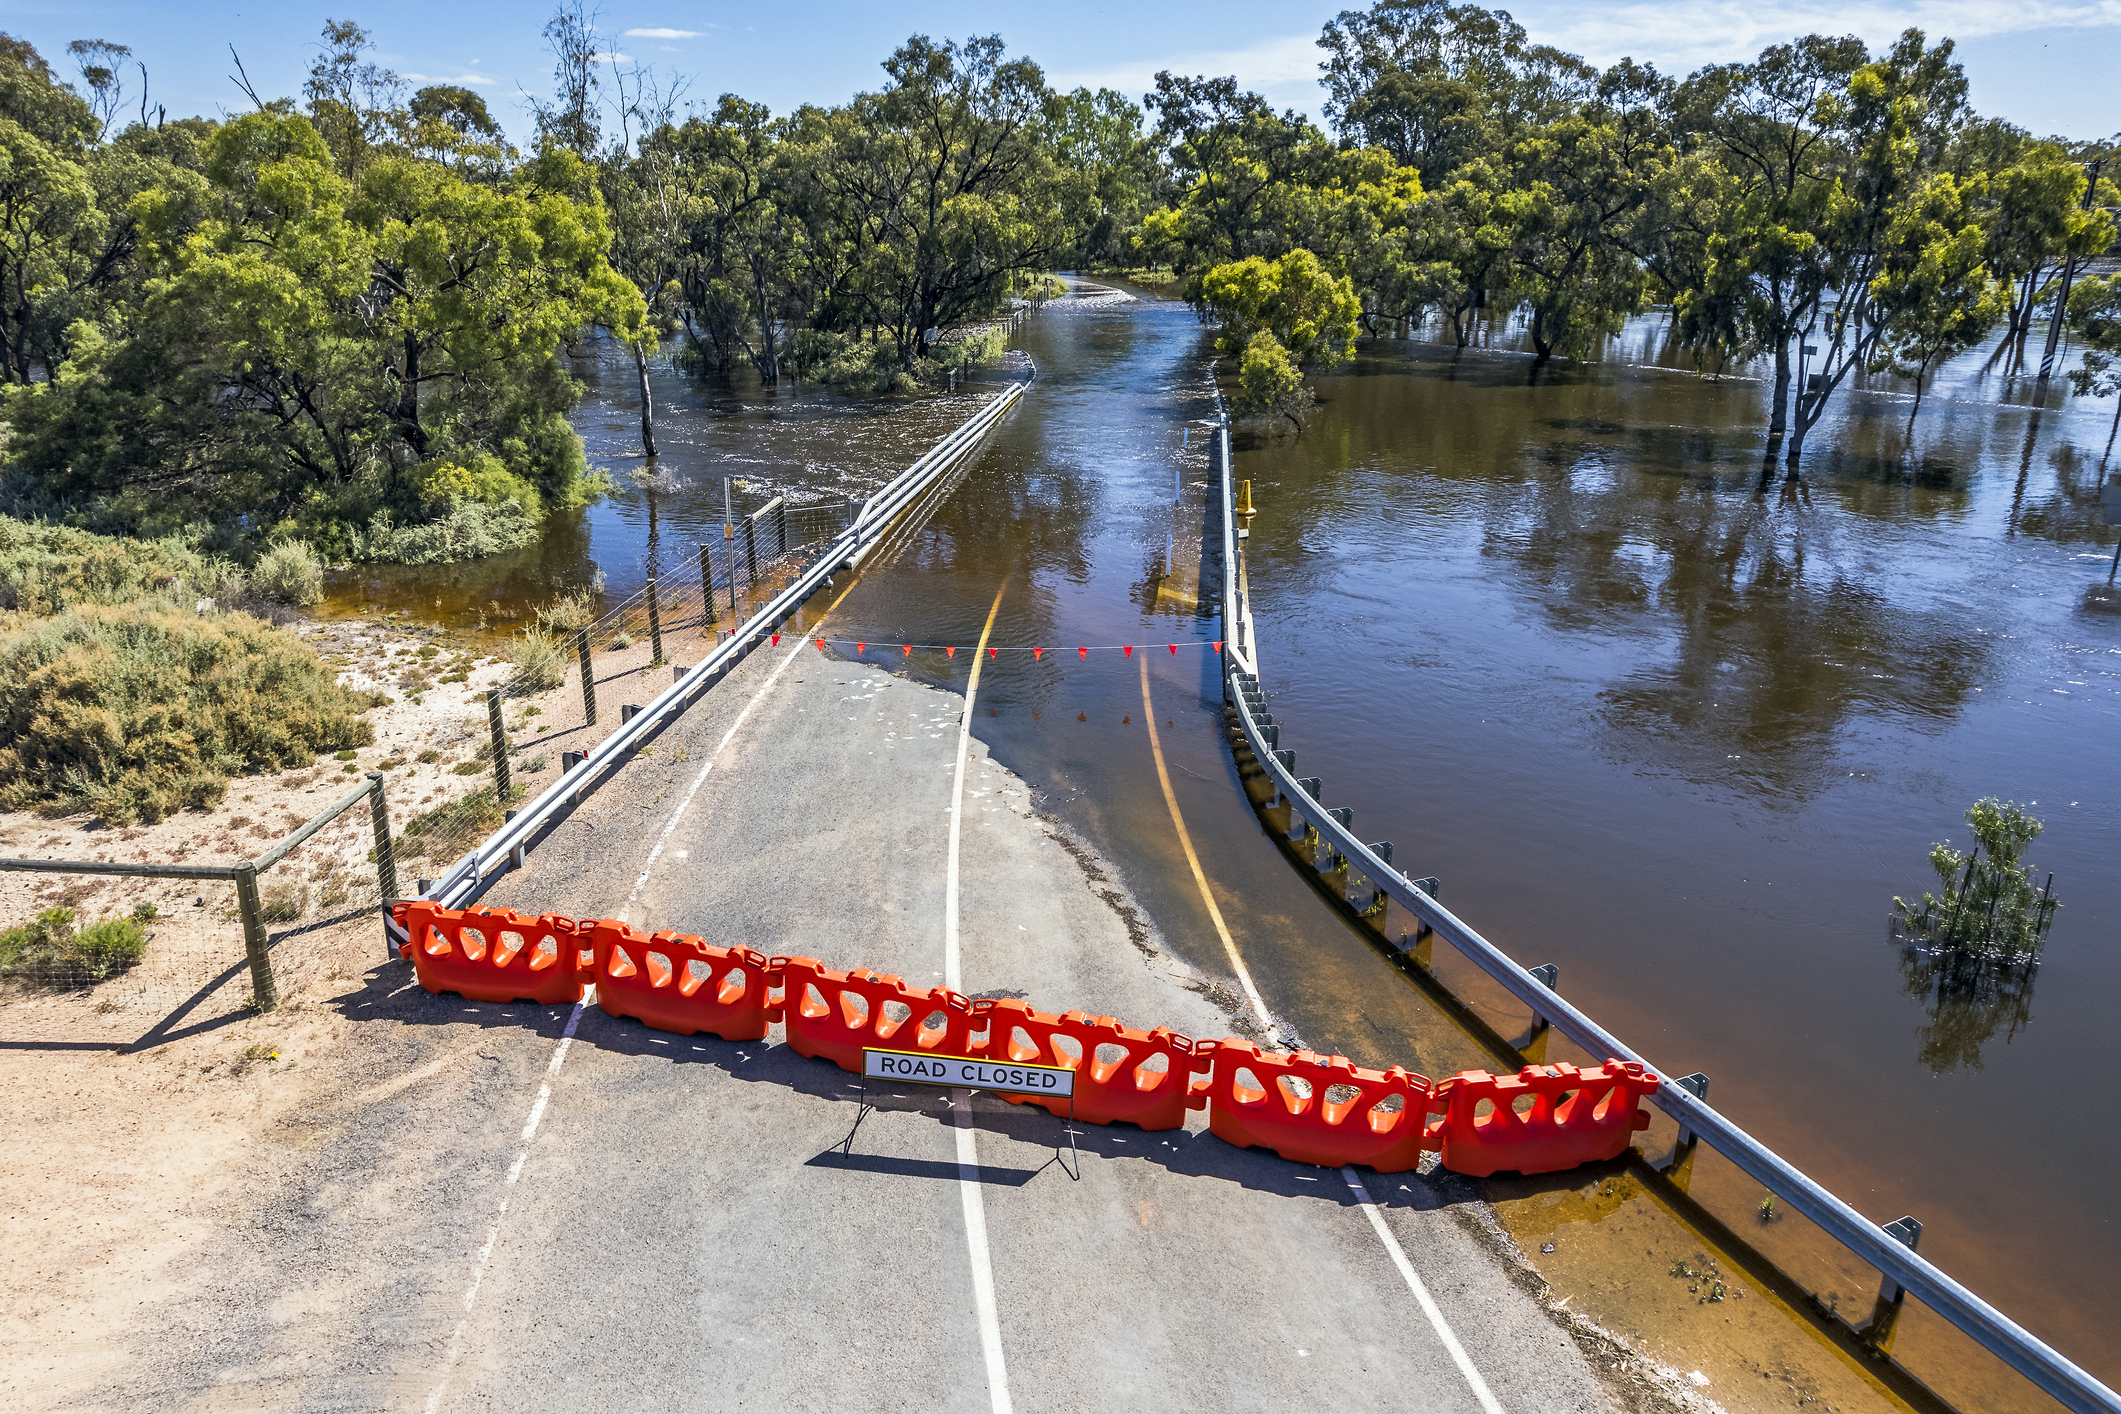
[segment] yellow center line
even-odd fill
[[[946,986],[953,991],[962,990],[959,929],[961,819],[970,730],[984,656],[1006,587],[1006,578],[997,590],[975,651],[967,689],[956,758],[947,850],[945,935],[944,940]]]
[[[1187,829],[1171,783],[1154,719],[1156,714],[1151,697],[1146,653],[1140,665],[1143,705],[1158,777],[1178,838],[1212,923],[1223,944],[1240,983],[1263,1027],[1272,1026],[1271,1017],[1219,909]]]

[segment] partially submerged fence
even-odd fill
[[[1234,497],[1227,418],[1223,419],[1216,448],[1223,562],[1224,694],[1244,744],[1277,793],[1278,800],[1332,866],[1358,873],[1414,917],[1424,931],[1442,938],[1589,1056],[1641,1062],[1641,1056],[1554,991],[1552,970],[1522,967],[1436,900],[1433,880],[1412,880],[1393,867],[1390,845],[1365,843],[1354,831],[1350,809],[1326,807],[1320,779],[1297,777],[1295,751],[1281,745],[1280,724],[1265,721],[1249,592],[1237,520],[1251,511]],[[2064,1406],[2081,1414],[2121,1414],[2121,1397],[1912,1250],[1921,1225],[1908,1217],[1881,1228],[1704,1102],[1706,1076],[1692,1075],[1657,1088],[1647,1098],[1679,1123],[1681,1149],[1703,1142],[1882,1275],[1881,1298],[1896,1311],[1904,1295],[1913,1295]]]
[[[267,919],[258,880],[349,809],[364,802],[369,806],[379,898],[386,902],[397,895],[394,846],[387,811],[381,771],[367,771],[366,781],[255,858],[224,865],[150,864],[108,861],[75,861],[0,858],[0,871],[233,882],[252,987],[253,1006],[267,1012],[278,1006],[278,990],[268,950]]]
[[[438,858],[464,851],[437,879],[420,881],[419,896],[455,906],[473,898],[497,870],[523,864],[526,852],[564,813],[620,766],[647,736],[678,715],[754,649],[790,625],[801,632],[805,602],[837,571],[856,568],[898,519],[932,493],[1030,386],[1030,377],[1011,384],[863,503],[830,503],[813,510],[770,502],[748,514],[719,555],[702,545],[699,574],[657,579],[573,637],[573,661],[556,651],[486,692],[487,736],[470,759],[493,774],[494,789],[407,825],[408,848]],[[567,749],[567,738],[609,712],[612,695],[646,697],[645,703],[619,703],[617,729],[594,739],[583,730],[581,752]],[[573,696],[553,692],[571,673],[580,680],[581,717],[574,717]],[[736,590],[740,577],[748,593],[750,613],[738,621]],[[696,661],[688,666],[673,660],[674,644]],[[510,703],[534,692],[542,701],[514,707]],[[645,675],[651,670],[672,673],[662,685]],[[597,677],[598,653],[611,670]]]

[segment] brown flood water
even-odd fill
[[[1268,704],[1301,766],[1411,873],[1440,875],[1447,903],[1525,964],[1558,963],[1561,989],[1670,1074],[1707,1071],[1718,1106],[1874,1219],[1918,1215],[1924,1253],[2108,1382],[2121,1381],[2121,1245],[2110,1198],[2120,1148],[2109,1091],[2070,1078],[2100,1060],[2121,980],[2112,924],[2121,896],[2121,617],[2095,602],[2115,533],[2097,525],[2095,465],[2108,414],[1978,378],[1979,353],[1944,371],[1908,437],[1906,399],[1889,388],[1853,395],[1815,434],[1802,485],[1762,484],[1764,387],[1738,377],[1711,384],[1673,366],[1654,318],[1631,326],[1599,365],[1541,371],[1515,351],[1388,342],[1319,387],[1323,405],[1301,436],[1238,446],[1258,507],[1248,557]],[[836,619],[847,638],[971,644],[1001,588],[995,643],[1056,647],[1219,638],[1213,552],[1199,595],[1212,391],[1200,325],[1171,303],[1093,297],[1053,305],[1017,341],[1042,372],[954,494],[891,562],[870,567]],[[1146,676],[1174,790],[1213,890],[1270,1008],[1308,1046],[1436,1074],[1500,1063],[1493,1036],[1528,1041],[1525,1014],[1442,948],[1433,967],[1478,1020],[1459,1016],[1330,904],[1251,806],[1226,742],[1212,655],[1004,655],[983,675],[977,732],[1113,859],[1172,946],[1212,974],[1230,972],[1172,828],[1142,725]],[[1507,1224],[1574,1307],[1705,1374],[1728,1407],[1884,1406],[1863,1363],[1773,1310],[1808,1297],[1864,1320],[1877,1278],[1795,1218],[1757,1219],[1760,1191],[1705,1151],[1678,1177],[1696,1201],[1796,1279],[1778,1295],[1666,1180],[1641,1167],[1487,1185]],[[720,475],[748,477],[751,494],[861,495],[968,413],[978,392],[904,402],[664,377],[657,386],[664,469],[692,487],[656,498],[661,563],[681,563],[721,524]],[[2031,854],[2064,903],[2042,968],[2014,993],[1938,1000],[1888,938],[1890,898],[1932,886],[1924,855],[1988,794],[2034,803],[2049,827]],[[638,584],[648,557],[647,494],[631,488],[557,525],[543,546],[479,565],[345,576],[326,612],[390,607],[458,628],[484,610],[493,624],[601,571],[614,595]],[[2052,1406],[1912,1305],[1891,1347],[1923,1379],[1965,1409]],[[581,426],[595,462],[623,471],[634,426],[625,371],[589,360]],[[1673,1267],[1709,1258],[1746,1297],[1711,1306]],[[876,661],[961,687],[966,660],[892,652]],[[1662,1119],[1644,1140],[1653,1163],[1672,1146]]]

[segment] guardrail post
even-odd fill
[[[501,695],[498,689],[489,689],[486,694],[493,760],[493,767],[498,803],[505,807],[510,796],[510,782],[507,758],[508,748],[502,717]]]
[[[652,651],[651,666],[659,666],[664,662],[657,581],[655,575],[649,575],[646,582],[646,592]]]
[[[370,783],[369,803],[380,893],[387,909],[389,900],[395,898],[398,890],[393,847],[383,786],[384,777],[382,771],[372,770],[365,773]]]
[[[709,627],[714,627],[719,620],[713,590],[713,579],[709,544],[701,543],[698,547],[701,580],[705,607],[706,622]]]
[[[578,632],[576,645],[581,675],[581,687],[586,725],[593,726],[597,723],[597,709],[591,659],[591,649],[588,631],[584,628]]]
[[[1883,1231],[1889,1236],[1902,1243],[1911,1251],[1917,1248],[1922,1227],[1921,1222],[1911,1216],[1904,1216],[1894,1222],[1884,1225]],[[1882,1282],[1879,1295],[1880,1301],[1886,1303],[1898,1303],[1904,1294],[1903,1287],[1888,1275]]]
[[[252,977],[254,1009],[261,1013],[275,1010],[278,1004],[277,989],[271,966],[259,895],[255,865],[245,861],[234,868],[239,913],[246,952]]]
[[[755,584],[757,577],[756,542],[756,525],[753,517],[747,516],[743,531],[747,571],[746,580],[747,584]]]
[[[1705,1073],[1697,1072],[1686,1076],[1676,1078],[1671,1082],[1705,1103],[1710,1079]],[[1681,1122],[1675,1146],[1675,1154],[1690,1147],[1695,1141],[1696,1137],[1689,1127]]]

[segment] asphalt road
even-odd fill
[[[1303,1167],[1209,1137],[1198,1113],[1184,1132],[1076,1126],[1081,1180],[1066,1172],[1067,1127],[1042,1112],[959,1091],[871,1086],[876,1111],[840,1152],[859,1105],[853,1077],[778,1045],[668,1036],[587,1006],[568,1040],[522,1036],[514,1097],[451,1142],[474,1149],[485,1214],[433,1232],[425,1408],[1248,1409],[1588,1410],[1602,1407],[1601,1389],[1576,1348],[1429,1178]],[[754,656],[489,892],[487,904],[628,921],[958,988],[1214,1037],[1258,1026],[1234,999],[1167,956],[1116,870],[1036,813],[1022,784],[965,741],[957,964],[947,949],[949,846],[964,698],[786,642]]]

